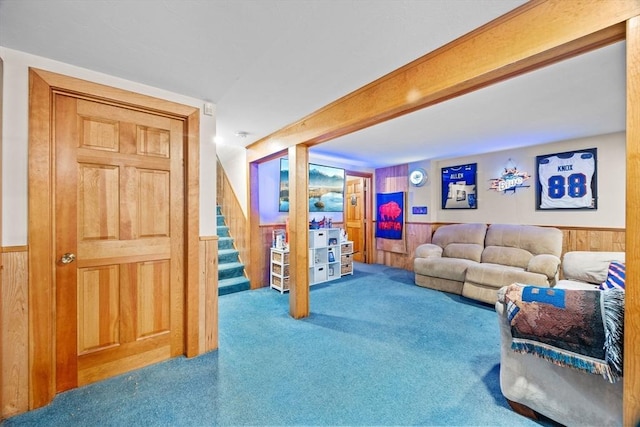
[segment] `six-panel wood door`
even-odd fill
[[[54,95],[55,190],[56,324],[56,383],[58,392],[109,377],[175,356],[183,353],[184,261],[184,214],[183,121],[172,118],[115,105],[61,95]]]
[[[347,183],[346,220],[346,231],[350,240],[353,241],[354,249],[353,260],[359,262],[366,262],[365,249],[365,194],[364,185],[365,179],[361,177],[357,177],[347,176]]]

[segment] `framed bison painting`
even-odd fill
[[[441,177],[442,185],[442,209],[477,209],[477,163],[441,168],[442,175]]]
[[[394,193],[377,193],[376,204],[377,208],[376,225],[376,231],[375,236],[381,238],[401,240],[403,235],[404,213],[404,192],[398,192]]]

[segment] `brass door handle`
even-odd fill
[[[63,264],[69,264],[76,260],[76,255],[72,253],[66,253],[61,257],[60,262]]]

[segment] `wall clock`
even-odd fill
[[[427,182],[428,176],[426,172],[423,168],[415,168],[410,172],[409,177],[409,181],[411,185],[416,186],[421,186],[425,184]]]

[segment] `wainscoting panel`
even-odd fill
[[[617,229],[584,229],[559,227],[563,232],[563,254],[570,251],[625,251],[625,230]]]
[[[1,392],[0,397],[0,418],[5,418],[28,410],[28,275],[28,253],[26,247],[12,247],[2,249],[2,289],[0,289],[1,316],[0,323],[1,350],[0,354],[2,371],[0,388]]]
[[[199,279],[200,293],[199,321],[200,325],[198,329],[200,332],[199,341],[199,353],[201,354],[218,348],[218,239],[217,235],[209,237],[200,237],[199,247],[200,257],[200,281]]]
[[[563,233],[563,245],[562,254],[571,251],[625,251],[625,229],[567,227],[557,226]],[[413,261],[415,250],[420,244],[430,242],[432,234],[438,227],[445,224],[436,223],[432,224],[424,223],[406,223],[407,254],[402,254],[376,249],[375,263],[381,264],[413,271]]]

